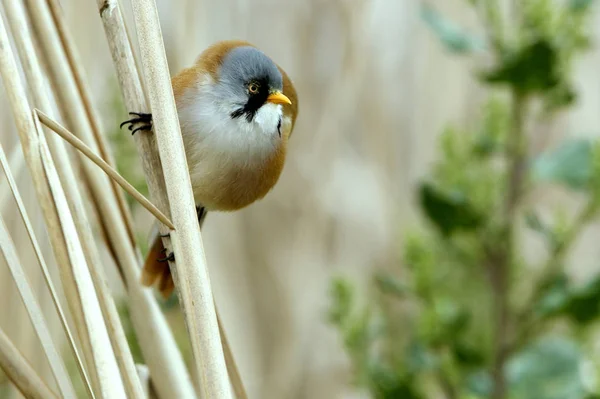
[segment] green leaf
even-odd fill
[[[543,283],[540,289],[540,298],[534,308],[534,312],[540,317],[545,318],[560,314],[562,313],[568,304],[570,299],[570,295],[567,276],[563,273],[553,276]]]
[[[571,319],[580,324],[585,325],[590,323],[597,319],[600,315],[600,277],[596,277],[595,279],[581,288],[573,289],[570,295],[569,302],[567,303],[565,311]]]
[[[567,83],[563,82],[551,90],[547,93],[544,99],[544,108],[546,112],[552,112],[557,111],[563,108],[573,105],[577,98],[577,94],[571,85]]]
[[[509,386],[509,397],[527,399],[583,399],[585,391],[580,373],[579,365],[582,358],[580,350],[575,342],[561,337],[547,337],[536,342],[519,353],[510,360],[506,369],[507,379]]]
[[[467,33],[455,24],[447,20],[439,13],[431,7],[427,5],[423,5],[421,8],[421,16],[425,23],[430,27],[447,49],[455,53],[464,54],[477,50],[481,50],[484,46],[481,40],[478,40]]]
[[[546,234],[548,230],[547,226],[544,225],[539,218],[538,214],[533,211],[534,210],[530,210],[525,213],[525,222],[527,226],[534,231],[544,235]]]
[[[467,390],[478,397],[488,397],[491,395],[493,388],[493,381],[491,377],[488,372],[481,370],[468,375],[466,379],[466,384]]]
[[[595,0],[570,0],[569,4],[569,8],[573,11],[574,11],[578,12],[587,10],[592,4]]]
[[[354,302],[354,295],[353,288],[349,282],[342,278],[337,278],[332,281],[330,289],[330,294],[332,301],[332,305],[329,311],[328,317],[331,323],[340,326],[344,325],[351,314]]]
[[[426,182],[421,185],[419,192],[421,207],[425,214],[438,228],[444,235],[448,235],[457,230],[472,230],[482,225],[483,219],[472,207],[463,193],[457,191],[449,192],[445,192],[435,187],[430,183]]]
[[[468,326],[470,321],[470,313],[465,309],[460,307],[453,301],[445,299],[440,299],[435,301],[435,310],[439,324],[438,328],[440,333],[447,340],[452,340],[463,335],[463,333]]]
[[[405,359],[409,373],[419,373],[431,370],[437,366],[439,361],[435,354],[427,348],[427,347],[423,342],[416,340],[412,340],[406,349]]]
[[[469,368],[481,367],[484,366],[486,360],[484,354],[476,347],[474,343],[466,341],[462,341],[460,342],[455,342],[452,346],[452,351],[455,359],[457,363],[464,367]]]
[[[592,157],[593,150],[591,141],[584,139],[573,139],[566,140],[554,151],[543,154],[534,162],[533,167],[534,176],[541,181],[548,181],[563,184],[570,188],[579,190],[587,188],[592,177],[593,168]]]
[[[523,94],[528,94],[548,90],[557,86],[560,82],[558,68],[558,60],[557,51],[547,39],[539,39],[513,53],[508,53],[499,61],[499,65],[491,71],[483,75],[484,80],[491,83],[499,83],[511,85],[514,89]]]
[[[402,283],[395,277],[391,274],[386,272],[378,272],[375,276],[375,281],[377,286],[382,293],[392,295],[401,298],[405,297],[409,293],[409,289],[407,285]]]

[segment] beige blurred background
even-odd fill
[[[263,201],[235,214],[209,214],[203,234],[215,296],[250,398],[279,399],[359,398],[349,384],[349,364],[334,330],[326,324],[329,279],[340,272],[365,283],[372,269],[397,264],[402,231],[417,220],[412,204],[414,184],[425,173],[437,153],[435,138],[448,123],[464,124],[472,121],[484,94],[468,72],[474,63],[446,52],[420,18],[418,0],[157,0],[172,75],[192,62],[206,46],[217,40],[234,38],[250,40],[276,60],[290,74],[299,94],[300,114],[291,143],[289,159],[279,184]],[[124,119],[125,115],[115,115],[114,100],[117,81],[94,0],[61,0],[98,107],[106,117],[105,130],[114,132],[113,120]],[[542,134],[539,149],[566,135],[593,135],[600,131],[600,50],[600,12],[594,11],[594,48],[578,61],[575,74],[579,103]],[[0,264],[0,289],[6,301],[0,305],[0,324],[42,373],[49,375],[40,358],[38,345],[3,260]],[[50,312],[48,298],[12,201],[2,210],[42,301]],[[590,228],[577,247],[578,273],[583,276],[598,267],[598,228]],[[429,1],[443,14],[469,29],[477,29],[476,18],[464,0]],[[15,147],[15,132],[4,92],[0,91],[0,140],[7,150]],[[27,172],[24,168],[18,180],[34,220],[43,228]],[[135,218],[142,234],[152,221],[149,214],[139,209]],[[131,32],[134,28],[129,1],[122,1]],[[19,397],[12,389],[0,389],[0,397]],[[107,269],[114,275],[113,265],[107,259]],[[57,319],[51,318],[53,325],[59,329]],[[122,287],[115,283],[115,290],[122,293]]]

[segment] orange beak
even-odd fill
[[[292,104],[289,98],[279,91],[272,93],[268,96],[266,101],[269,102],[276,104],[286,104],[290,105]]]

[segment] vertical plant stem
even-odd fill
[[[178,267],[170,262],[171,272],[175,281],[183,308],[184,314],[195,362],[195,367],[204,397],[208,399],[231,399],[231,393],[209,278],[201,235],[196,213],[191,184],[170,78],[156,6],[154,0],[135,0],[132,1],[141,54],[141,61],[144,69],[153,118],[153,125],[163,169],[171,213],[171,218],[177,230],[170,232]]]
[[[492,374],[494,385],[491,399],[502,399],[506,397],[506,390],[505,365],[510,353],[510,342],[511,326],[513,322],[509,300],[510,296],[512,263],[516,253],[515,236],[518,206],[523,195],[526,164],[527,143],[524,128],[527,103],[525,97],[514,90],[512,96],[512,127],[508,133],[505,150],[505,159],[507,163],[506,195],[504,205],[500,230],[500,246],[496,253],[491,253],[489,263],[490,279],[493,297],[495,336],[493,341]]]
[[[26,309],[42,348],[44,354],[47,359],[56,382],[62,397],[75,399],[76,395],[66,368],[60,355],[53,341],[49,330],[41,309],[36,299],[32,288],[28,281],[17,253],[16,249],[4,222],[0,215],[0,251],[9,267],[12,276]]]
[[[140,272],[138,268],[131,270],[125,267],[124,272],[130,297],[132,310],[131,315],[133,324],[137,334],[143,354],[149,368],[153,385],[156,389],[158,396],[164,399],[175,397],[193,398],[195,395],[190,377],[178,347],[162,313],[152,295],[151,291],[142,286],[139,281]],[[120,85],[127,108],[133,111],[147,113],[149,110],[125,27],[120,7],[116,0],[98,0],[97,4],[117,73]],[[160,159],[153,134],[136,134],[133,139],[137,145],[151,198],[158,208],[170,218],[170,213]],[[172,250],[169,237],[163,237],[165,248]]]
[[[108,164],[114,167],[116,164],[109,146],[102,132],[103,130],[100,122],[100,118],[92,104],[91,97],[82,72],[81,63],[78,56],[70,34],[68,32],[62,11],[58,0],[47,0],[48,6],[50,10],[66,55],[76,85],[87,116],[90,122],[95,142],[98,146],[99,153]],[[131,215],[123,194],[117,185],[113,182],[113,191],[118,203],[122,218],[128,230],[132,245],[135,246],[135,234]]]
[[[47,265],[38,242],[34,233],[34,229],[26,212],[24,203],[18,191],[17,185],[8,163],[1,145],[0,146],[0,165],[6,177],[6,182],[9,187],[6,191],[12,193],[24,225],[27,231],[47,286],[50,292],[56,310],[62,326],[65,331],[69,344],[76,360],[76,362],[89,396],[93,398],[93,391],[78,350],[64,313],[59,301],[57,292],[52,281]]]
[[[149,365],[157,386],[164,398],[179,397],[194,398],[193,392],[183,360],[166,322],[151,292],[139,284],[139,254],[132,242],[130,229],[122,215],[123,209],[120,205],[109,179],[93,165],[87,162],[83,166],[83,170],[91,189],[93,199],[111,247],[116,255],[128,293],[132,319],[144,356]],[[98,128],[98,122],[90,119],[90,104],[80,97],[85,91],[73,52],[67,32],[60,18],[56,19],[60,36],[53,26],[53,21],[45,1],[41,0],[27,0],[44,50],[55,87],[62,87],[57,96],[69,124],[73,130],[96,153],[103,147],[93,134]],[[128,356],[119,360],[128,376],[132,376],[136,371]],[[129,384],[128,388],[134,388],[139,393],[139,380],[136,373],[129,381],[135,381],[136,385]],[[107,308],[111,313],[106,314],[116,315],[111,308]],[[171,377],[167,385],[165,377]],[[75,82],[78,75],[79,85]],[[114,330],[120,335],[120,330]]]
[[[66,203],[64,192],[57,177],[53,179],[56,174],[54,163],[49,155],[45,153],[43,138],[34,121],[24,88],[20,81],[17,66],[2,19],[0,19],[0,71],[16,123],[23,149],[41,206],[52,245],[55,252],[57,264],[61,266],[61,276],[66,295],[79,331],[83,347],[88,356],[90,373],[97,382],[100,397],[113,398],[125,397],[122,383],[108,336],[106,326],[99,310],[99,305],[79,239],[76,232],[71,214]]]
[[[99,253],[87,215],[76,177],[71,164],[69,156],[63,142],[52,134],[49,141],[51,149],[61,181],[67,195],[75,224],[79,235],[105,320],[110,333],[110,338],[129,398],[141,398],[143,394],[135,368],[132,355],[123,330],[114,301],[107,286]],[[53,109],[45,90],[44,79],[29,31],[25,12],[21,1],[11,0],[4,2],[18,50],[24,63],[24,71],[31,88],[35,103],[40,107],[50,113]]]

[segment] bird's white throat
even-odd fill
[[[250,123],[244,115],[232,119],[231,114],[241,105],[226,102],[213,91],[204,86],[201,90],[191,90],[178,101],[178,112],[187,154],[201,154],[213,156],[221,156],[244,163],[260,162],[270,156],[277,149],[281,139],[278,129],[279,122],[282,117],[282,107],[278,104],[265,103],[257,112]],[[192,164],[200,160],[188,159]]]

